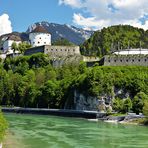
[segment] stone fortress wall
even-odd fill
[[[83,56],[83,61],[86,62],[93,62],[101,60],[98,58],[100,57],[94,56]]]
[[[45,46],[40,46],[31,48],[26,51],[25,54],[25,55],[29,55],[40,52],[43,53],[50,55],[51,58],[67,57],[68,56],[80,55],[80,51],[79,46],[57,46],[43,45]]]
[[[65,57],[69,56],[80,55],[80,50],[79,46],[45,46],[44,51],[45,54],[49,54],[52,58],[61,57]]]
[[[101,65],[108,66],[133,66],[131,65],[140,66],[148,66],[148,54],[144,55],[140,54],[138,55],[108,55],[104,56],[104,57],[101,62]]]

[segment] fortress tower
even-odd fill
[[[51,45],[51,35],[46,29],[41,26],[37,26],[29,35],[29,39],[31,43],[32,46],[35,47],[45,45]]]

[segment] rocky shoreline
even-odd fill
[[[119,123],[128,124],[134,124],[141,125],[141,124],[137,122],[133,122],[136,120],[137,121],[143,119],[144,121],[145,117],[144,115],[129,114],[128,115],[114,116],[108,116],[102,120],[105,122]]]

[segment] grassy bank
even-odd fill
[[[6,133],[6,130],[8,127],[7,121],[5,119],[2,113],[0,111],[0,144],[2,142]]]

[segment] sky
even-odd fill
[[[0,0],[0,35],[14,31],[25,32],[29,26],[36,22],[44,21],[48,21],[50,23],[68,24],[73,25],[80,28],[98,30],[112,25],[125,24],[132,25],[136,27],[142,28],[146,30],[148,29],[148,0]]]

